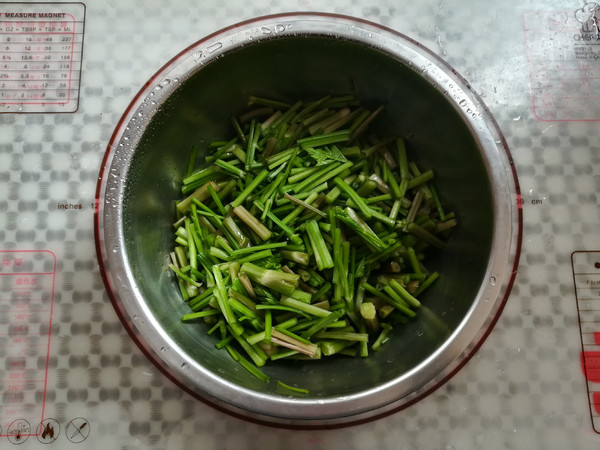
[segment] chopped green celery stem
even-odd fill
[[[322,169],[322,168],[318,166],[313,166],[315,167],[310,167],[308,168],[304,167],[296,173],[292,175],[287,178],[287,183],[293,184],[303,180],[318,171]]]
[[[260,127],[257,127],[257,123],[255,119],[252,119],[250,126],[250,132],[247,138],[246,159],[245,163],[245,167],[247,171],[251,170],[255,163],[254,156],[255,156],[256,144],[257,133],[260,133]]]
[[[297,140],[298,144],[302,147],[314,147],[332,144],[347,141],[350,137],[350,131],[346,130],[341,130],[330,133],[317,135],[300,139]]]
[[[241,355],[234,349],[229,345],[225,345],[225,348],[233,359],[238,362],[239,362],[240,358]]]
[[[314,302],[321,299],[323,297],[328,293],[332,286],[331,283],[324,283],[312,296],[311,301]]]
[[[311,304],[307,304],[292,298],[285,296],[281,298],[280,303],[285,306],[291,307],[310,315],[318,317],[323,317],[331,314],[331,312]]]
[[[200,284],[185,274],[180,270],[172,264],[169,265],[169,266],[173,272],[177,275],[177,277],[193,286],[199,287],[201,285]]]
[[[227,325],[227,328],[236,340],[252,360],[256,365],[260,367],[264,365],[268,357],[260,347],[256,345],[250,345],[242,335],[242,333],[236,334],[230,325]]]
[[[357,139],[360,135],[364,133],[368,126],[380,113],[383,109],[383,105],[382,105],[368,115],[352,132],[350,139],[353,140]]]
[[[337,339],[342,340],[357,341],[368,342],[369,338],[368,333],[363,333],[340,331],[325,331],[321,330],[313,336],[316,338],[321,339]]]
[[[392,326],[385,324],[382,325],[382,330],[380,334],[371,347],[373,351],[378,351],[382,345],[386,342],[387,342],[389,332],[392,330]]]
[[[259,332],[245,337],[247,342],[248,340],[248,344],[253,345],[260,343],[258,342],[268,341],[272,338],[269,337],[267,340],[266,324],[265,326],[265,330]]]
[[[244,273],[253,281],[263,285],[285,295],[290,295],[297,287],[299,280],[299,275],[286,273],[286,272],[263,268],[250,263],[245,263],[240,267],[240,272]]]
[[[268,249],[274,249],[287,246],[286,242],[275,242],[273,243],[263,244],[244,248],[238,249],[231,252],[231,256],[235,258],[246,254]]]
[[[238,177],[240,178],[244,178],[247,174],[243,170],[228,162],[224,161],[220,159],[216,159],[214,163],[218,166]]]
[[[293,251],[281,250],[280,253],[283,258],[292,261],[305,266],[309,265],[310,257],[307,253],[297,251]]]
[[[272,311],[270,310],[265,310],[264,313],[264,323],[265,335],[264,339],[268,341],[271,339],[272,325]]]
[[[298,193],[308,189],[307,188],[308,186],[318,180],[322,177],[336,168],[340,166],[340,162],[332,162],[334,163],[327,164],[323,166],[318,166],[318,170],[313,173],[308,177],[302,181],[296,184],[292,189],[293,193]],[[321,184],[320,182],[316,184]]]
[[[446,215],[438,194],[436,189],[433,183],[429,183],[429,189],[432,195],[433,200],[440,219],[442,222],[446,220]]]
[[[271,126],[275,128],[281,125],[288,123],[295,114],[296,111],[302,106],[303,102],[299,100],[288,108],[287,108],[285,112],[273,122]]]
[[[323,231],[327,232],[325,233],[330,233],[332,229],[331,224],[322,222],[319,222],[318,224],[320,229]]]
[[[240,139],[242,143],[246,143],[246,135],[245,135],[239,122],[236,117],[231,117],[231,122],[233,126],[238,138]]]
[[[272,331],[271,342],[300,352],[312,358],[316,356],[319,350],[317,345],[306,340],[302,339],[286,330],[283,332],[274,328]]]
[[[400,295],[405,302],[414,308],[419,308],[421,305],[420,301],[412,295],[399,283],[396,280],[392,279],[389,284],[390,287]]]
[[[215,190],[212,186],[213,185],[208,185],[207,187],[208,191],[219,211],[222,215],[226,215],[228,213],[227,212],[223,206],[223,205],[220,198]]]
[[[438,272],[434,272],[420,284],[416,291],[412,295],[416,297],[419,295],[436,280],[440,277]]]
[[[194,145],[191,150],[188,162],[186,173],[186,177],[188,177],[193,173],[193,169],[196,161],[196,158],[198,150],[198,145]]]
[[[257,378],[266,383],[268,383],[270,380],[269,376],[268,376],[241,355],[238,354],[238,362],[247,370],[253,375]]]
[[[389,218],[394,221],[396,220],[401,209],[401,204],[402,204],[401,200],[395,200],[389,214]]]
[[[220,171],[219,167],[209,166],[209,167],[199,170],[191,174],[183,179],[182,182],[183,186],[191,184],[208,176],[211,176]]]
[[[387,181],[390,187],[392,194],[393,195],[395,199],[400,199],[403,195],[394,175],[391,170],[387,164],[383,164],[387,175]]]
[[[266,249],[246,256],[238,259],[237,262],[242,263],[256,261],[274,256],[270,249]]]
[[[229,254],[230,254],[234,251],[227,239],[220,235],[219,235],[215,237],[215,240],[214,245],[219,247],[225,251]]]
[[[232,244],[235,244],[236,249],[243,248],[250,244],[249,240],[235,222],[232,217],[226,217],[223,221],[223,226],[231,236],[233,240]]]
[[[312,212],[322,217],[326,217],[326,214],[309,204],[297,198],[286,193],[284,196],[287,199],[301,206],[307,210]]]
[[[304,394],[309,394],[309,390],[305,389],[306,388],[301,388],[289,385],[285,383],[280,380],[278,380],[278,385],[288,390],[299,393]]]
[[[242,206],[240,205],[233,208],[233,213],[237,216],[249,227],[264,241],[268,240],[272,236],[272,232],[254,216]]]
[[[292,349],[285,351],[280,351],[270,356],[271,361],[275,361],[281,359],[282,359],[296,355],[300,353],[296,350],[290,350]]]
[[[205,310],[203,311],[186,314],[181,317],[181,321],[184,322],[190,321],[196,319],[206,317],[208,316],[220,314],[220,311],[215,309],[208,309],[210,310]]]
[[[288,179],[293,166],[298,162],[297,157],[297,156],[300,151],[300,147],[296,146],[295,146],[288,162],[283,173],[283,177],[280,183],[278,184],[277,189],[285,182],[287,182]]]
[[[270,197],[266,200],[264,207],[260,216],[260,220],[261,222],[265,222],[273,204],[273,199],[274,198]]]
[[[184,267],[188,265],[188,262],[187,258],[186,253],[183,247],[177,246],[174,250],[174,251],[176,258],[176,262],[178,265],[178,267]]]
[[[232,309],[241,315],[250,319],[253,319],[262,322],[262,318],[256,313],[239,301],[232,297],[229,297],[227,301]]]
[[[435,247],[440,249],[444,247],[444,242],[436,236],[427,230],[411,221],[407,226],[407,231],[423,240],[425,242]]]
[[[295,208],[285,217],[281,220],[284,224],[288,225],[294,221],[305,209],[301,204]],[[314,201],[315,201],[319,194],[314,192],[312,192],[310,196],[305,199],[304,203],[310,205]]]
[[[383,202],[391,200],[393,200],[393,198],[391,194],[382,194],[382,195],[365,198],[364,200],[366,204],[370,204]]]
[[[291,107],[291,104],[285,102],[272,99],[258,96],[250,95],[248,98],[248,107],[254,104],[266,106],[270,106],[276,108],[280,108],[287,109]]]
[[[219,322],[217,322],[207,331],[207,335],[211,335],[216,331],[218,330],[220,325]]]
[[[347,169],[351,168],[355,164],[351,162],[347,162],[326,173],[322,176],[306,186],[305,189],[316,192],[316,187],[321,185],[332,178],[343,175]]]
[[[327,182],[325,182],[310,191],[304,191],[294,195],[296,199],[304,200],[314,193],[319,193],[328,188]],[[278,207],[283,205],[290,204],[292,201],[285,197],[279,197],[275,203]]]
[[[274,224],[278,226],[294,244],[298,245],[302,245],[302,239],[296,235],[294,230],[281,221],[277,216],[271,212],[267,213],[267,218],[271,220]],[[254,203],[260,208],[264,206],[258,202]]]
[[[228,297],[220,269],[215,264],[212,269],[212,270],[216,285],[215,294],[219,307],[226,321],[231,327],[233,334],[240,334],[243,330],[242,325],[238,323],[228,302]]]
[[[369,196],[377,187],[377,183],[373,180],[367,179],[356,189],[356,193],[363,198],[366,203],[367,196]]]
[[[398,241],[387,247],[386,249],[379,253],[370,256],[365,260],[369,263],[372,263],[385,258],[392,254],[393,253],[397,250],[402,247],[403,243],[399,239]]]
[[[264,179],[268,174],[268,170],[263,169],[252,181],[238,196],[231,204],[232,208],[236,208],[236,207],[241,205],[252,192]]]
[[[385,301],[399,310],[410,316],[414,316],[415,313],[406,306],[405,302],[400,302],[390,296],[385,294],[377,289],[368,283],[364,282],[363,281],[362,286],[366,291],[375,296]]]
[[[334,267],[334,262],[328,250],[316,221],[312,220],[306,223],[306,230],[313,249],[317,265],[320,270],[329,269]]]
[[[422,273],[421,265],[420,264],[415,251],[413,247],[409,247],[406,249],[409,261],[412,268],[415,273]]]
[[[210,198],[210,194],[208,190],[208,186],[210,185],[218,192],[219,188],[217,184],[213,181],[209,181],[201,186],[191,194],[183,200],[177,204],[177,208],[180,213],[186,213],[189,209],[189,208],[193,198],[201,202],[206,200],[206,199]]]
[[[370,208],[364,203],[364,201],[345,181],[338,177],[335,177],[334,181],[337,187],[351,199],[357,206],[366,219],[371,219],[372,215]]]
[[[230,259],[228,253],[223,250],[219,248],[214,247],[210,247],[209,251],[209,255],[224,261],[229,261]]]
[[[419,175],[412,178],[408,181],[407,189],[412,189],[425,183],[433,179],[434,178],[434,174],[433,170],[428,170]]]
[[[399,168],[399,174],[401,180],[409,178],[409,170],[405,145],[404,139],[398,138],[396,139],[397,161]]]
[[[251,299],[246,295],[246,291],[238,283],[240,283],[238,279],[236,284],[235,281],[233,286],[228,289],[228,296],[235,299],[250,309],[256,311],[257,304]],[[240,290],[237,286],[241,287]],[[240,292],[241,289],[244,292]]]
[[[317,133],[321,133],[321,135],[327,134],[334,130],[328,131],[325,130],[333,124],[350,114],[350,108],[341,108],[319,121],[311,125],[308,130],[311,135],[315,135]]]
[[[212,295],[213,292],[215,288],[214,286],[206,289],[204,292],[189,300],[191,302],[188,304],[192,304],[192,302],[196,302],[196,303]]]
[[[256,306],[257,310],[276,310],[292,312],[304,316],[302,317],[311,318],[311,315],[297,308],[290,306],[283,305],[267,304],[259,304]],[[304,304],[301,301],[300,303]]]
[[[322,108],[303,120],[302,119],[302,124],[306,127],[310,126],[310,125],[315,123],[325,117],[331,114],[331,110],[327,108]]]
[[[291,148],[280,152],[272,156],[267,159],[268,169],[273,170],[274,168],[291,160],[291,159],[298,150],[297,148]]]
[[[217,345],[215,345],[217,349],[221,349],[229,345],[234,338],[230,335],[227,336],[215,344]]]
[[[308,339],[296,334],[289,330],[285,328],[281,328],[275,327],[275,330],[279,331],[279,332],[284,334],[303,343],[308,344],[313,344]]]
[[[395,220],[379,212],[373,208],[366,205],[368,206],[366,206],[370,213],[372,217],[373,218],[389,226],[393,226],[397,223],[396,222]],[[353,201],[349,199],[347,203],[349,207],[350,206],[352,207],[356,207],[359,205],[356,205]]]
[[[350,208],[343,210],[340,209],[336,211],[336,217],[345,224],[367,243],[375,249],[375,251],[384,251],[387,247],[385,243],[365,224],[360,219],[356,214],[355,211]]]
[[[323,317],[318,320],[309,328],[300,335],[304,338],[308,339],[320,330],[325,328],[345,315],[345,311],[340,309],[328,315]]]
[[[336,186],[334,186],[326,196],[326,199],[325,199],[327,203],[334,203],[337,198],[341,195],[341,190]],[[357,175],[351,175],[343,179],[346,183],[350,184],[359,176]]]
[[[397,309],[410,317],[414,317],[416,314],[410,307],[409,303],[394,289],[389,285],[384,287],[384,292],[392,299],[394,303],[389,303]]]
[[[312,298],[312,296],[310,293],[303,291],[300,289],[295,289],[289,296],[294,299],[301,301],[305,303],[310,303]]]
[[[348,348],[355,345],[357,343],[354,341],[332,340],[320,340],[319,343],[323,355],[330,356],[336,354],[346,354],[350,356],[355,356],[357,351],[353,348]],[[365,343],[364,341],[359,343]]]
[[[274,181],[266,188],[264,193],[260,198],[260,202],[263,203],[265,202],[274,195],[277,190],[279,186],[285,179],[285,175],[283,173],[279,173],[281,174],[278,174]]]

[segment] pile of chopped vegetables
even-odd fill
[[[289,103],[251,96],[247,111],[232,119],[233,139],[210,143],[200,159],[198,146],[193,147],[182,188],[182,200],[176,204],[175,245],[170,266],[191,312],[180,319],[185,322],[205,321],[209,335],[218,335],[217,347],[226,349],[240,364],[265,382],[270,378],[259,369],[267,362],[288,358],[317,359],[332,355],[367,356],[372,351],[378,351],[390,338],[391,330],[419,317],[420,296],[439,276],[424,265],[427,250],[442,248],[450,230],[457,223],[453,213],[444,211],[433,183],[434,171],[421,169],[408,158],[403,138],[397,137],[382,139],[367,135],[367,129],[383,108],[368,110],[352,96],[335,97],[327,96],[314,101]],[[278,382],[289,389],[301,390]]]

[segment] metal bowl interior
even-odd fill
[[[260,19],[206,39],[179,55],[148,83],[123,118],[105,158],[98,191],[97,232],[99,258],[110,295],[127,324],[158,365],[181,384],[200,397],[236,413],[272,423],[317,425],[343,424],[372,417],[407,405],[437,386],[466,360],[490,329],[508,294],[518,253],[519,221],[514,205],[518,190],[507,149],[488,112],[468,87],[452,70],[409,39],[373,25],[347,18],[306,15]],[[418,319],[394,330],[392,339],[378,352],[367,358],[326,358],[316,361],[278,361],[263,368],[273,381],[266,384],[249,374],[224,351],[215,349],[216,337],[207,336],[205,324],[183,324],[179,317],[188,311],[167,268],[167,255],[173,244],[174,200],[180,198],[179,187],[192,145],[199,144],[201,149],[210,141],[231,136],[230,116],[244,108],[250,94],[292,101],[353,92],[366,106],[384,105],[384,111],[372,130],[382,136],[396,135],[405,137],[409,154],[421,167],[435,169],[437,187],[446,207],[457,213],[459,224],[444,250],[430,253],[426,266],[442,274],[438,281],[423,297],[424,310]],[[279,389],[276,380],[308,389],[311,393],[300,397]],[[206,50],[220,43],[213,55]]]

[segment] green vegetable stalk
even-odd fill
[[[367,357],[395,339],[395,333],[410,321],[419,321],[429,333],[447,333],[444,323],[427,308],[427,294],[444,274],[428,270],[430,251],[441,252],[454,227],[461,226],[454,212],[446,210],[433,168],[421,168],[410,157],[411,143],[396,135],[382,139],[369,133],[370,127],[384,111],[382,106],[370,110],[351,95],[336,96],[327,95],[314,100],[290,102],[250,95],[247,109],[231,119],[231,135],[205,146],[191,142],[191,154],[182,172],[181,198],[176,202],[171,259],[169,266],[185,306],[180,318],[185,324],[206,323],[207,339],[215,339],[215,346],[229,353],[243,368],[265,383],[274,383],[287,394],[306,395],[308,390],[270,378],[268,366],[284,359],[305,359]]]

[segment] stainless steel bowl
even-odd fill
[[[405,36],[375,24],[339,15],[304,13],[264,17],[238,24],[202,39],[172,59],[143,87],[123,116],[109,144],[102,166],[97,190],[96,231],[98,257],[106,286],[117,312],[141,348],[175,382],[204,401],[237,415],[267,423],[300,427],[338,426],[372,419],[410,405],[451,377],[471,356],[491,330],[507,298],[516,272],[521,238],[521,215],[518,185],[508,148],[490,113],[464,79],[431,52]],[[458,214],[460,223],[444,251],[433,257],[429,265],[441,273],[441,278],[422,300],[431,313],[394,332],[393,339],[378,352],[365,359],[327,359],[311,362],[279,362],[263,368],[270,377],[307,388],[311,394],[298,397],[255,379],[224,352],[217,350],[202,325],[181,324],[180,316],[187,311],[167,267],[167,255],[172,245],[173,201],[181,195],[178,191],[191,145],[227,136],[229,116],[244,105],[249,93],[292,100],[326,93],[341,94],[353,90],[365,104],[386,105],[378,125],[385,135],[396,134],[406,137],[413,158],[436,172],[437,185],[445,203]],[[445,324],[437,328],[433,316]]]

